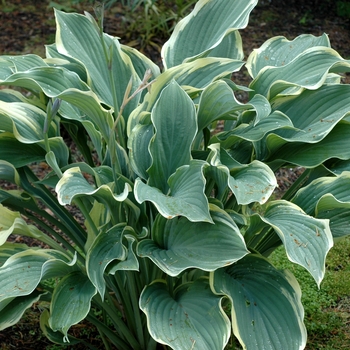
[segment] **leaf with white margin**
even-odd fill
[[[303,266],[313,277],[319,287],[325,273],[325,265],[326,255],[333,245],[333,240],[328,220],[321,219],[317,219],[304,213],[299,207],[292,203],[282,200],[278,200],[270,203],[261,219],[272,227],[283,242],[289,260]]]
[[[26,250],[30,248],[25,244],[16,243],[8,242],[7,242],[0,246],[0,266],[2,266],[6,261],[9,258],[13,255]]]
[[[155,133],[150,142],[148,149],[152,158],[152,163],[150,167],[147,171],[149,175],[148,184],[161,190],[165,195],[168,190],[168,178],[180,167],[189,163],[191,156],[191,147],[197,131],[196,109],[193,102],[181,87],[173,80],[162,91],[152,110],[151,118],[155,131]]]
[[[61,332],[57,331],[55,332],[50,328],[49,324],[50,314],[48,310],[44,309],[40,316],[40,327],[43,333],[50,341],[54,343],[63,345],[67,345],[67,339],[68,341],[70,346],[77,344],[81,342],[81,340],[69,335],[64,338],[66,339],[63,339],[63,335],[64,336]]]
[[[28,249],[11,256],[0,268],[0,277],[1,281],[0,290],[0,301],[15,297],[27,295],[31,294],[40,282],[42,280],[53,277],[59,277],[68,273],[74,269],[73,265],[76,263],[76,257],[71,259],[63,253],[58,251],[52,250]]]
[[[58,52],[76,59],[83,63],[86,68],[88,75],[88,83],[92,89],[104,103],[117,109],[121,106],[130,78],[132,83],[132,91],[135,91],[140,84],[143,77],[138,76],[133,66],[130,58],[122,49],[119,41],[115,38],[106,34],[100,35],[98,28],[91,15],[89,17],[75,13],[65,13],[61,11],[55,10],[56,23],[57,27],[56,38],[56,47]],[[126,118],[131,110],[137,106],[139,100],[139,96],[135,96],[128,104],[124,110],[123,117]],[[104,54],[106,49],[108,53]]]
[[[27,54],[23,55],[18,55],[14,56],[8,55],[1,56],[1,59],[6,61],[10,63],[11,64],[11,68],[14,73],[23,72],[33,68],[39,67],[41,66],[46,67],[47,65],[43,59],[39,56],[34,54]]]
[[[101,185],[100,187],[96,188],[89,184],[89,183],[84,177],[79,167],[74,167],[65,171],[62,178],[58,182],[56,186],[56,191],[58,195],[58,200],[61,205],[71,204],[75,197],[84,196],[93,196],[95,199],[107,204],[111,208],[116,201],[120,202],[124,201],[127,197],[130,190],[130,187],[126,182],[123,192],[117,195],[113,193],[112,189],[107,185]]]
[[[237,199],[237,203],[243,205],[258,202],[262,204],[266,202],[273,192],[277,185],[277,181],[275,176],[271,169],[265,164],[259,161],[255,160],[249,164],[241,164],[235,161],[230,156],[224,149],[221,149],[219,144],[213,144],[208,147],[212,150],[209,156],[210,164],[217,169],[212,169],[212,175],[217,182],[220,183],[220,177],[225,176],[227,180],[227,184]],[[234,167],[227,167],[234,163]]]
[[[170,294],[165,283],[161,281],[157,281],[145,287],[140,298],[140,308],[146,314],[148,329],[152,337],[159,343],[167,345],[173,349],[210,350],[217,349],[215,350],[223,349],[229,340],[230,332],[230,323],[228,318],[221,307],[221,297],[216,296],[212,293],[206,280],[199,280],[181,285],[175,290],[173,295]]]
[[[257,0],[238,0],[234,1],[218,0],[201,0],[197,2],[193,11],[176,25],[170,38],[164,45],[161,52],[164,66],[167,69],[183,63],[187,59],[192,59],[196,56],[205,55],[206,51],[210,51],[219,45],[224,38],[227,32],[233,29],[238,29],[243,28],[247,25],[250,12],[257,5]]]
[[[321,46],[330,47],[330,43],[327,34],[317,37],[310,34],[303,34],[290,41],[282,36],[274,37],[268,40],[258,49],[254,49],[247,59],[246,67],[251,77],[255,78],[260,71],[266,66],[270,66],[274,67],[283,66],[287,64],[300,54],[304,52],[306,49],[317,46]]]
[[[275,134],[279,137],[289,142],[301,142],[314,143],[318,142],[328,135],[335,126],[340,121],[349,115],[350,105],[350,85],[326,85],[314,91],[305,90],[299,96],[289,96],[285,98],[279,98],[272,103],[273,109],[281,112],[288,116],[292,122],[295,129],[288,128],[276,130],[267,140],[269,149],[275,150],[276,148],[272,142]]]
[[[240,103],[236,98],[231,87],[224,81],[220,80],[214,82],[204,89],[203,93],[201,95],[197,113],[198,115],[198,129],[201,130],[215,120],[224,119],[233,119],[231,115],[235,112],[242,112],[246,110],[254,110],[256,113],[255,124],[261,119],[269,115],[271,111],[271,107],[267,99],[261,95],[256,95],[246,104]]]
[[[301,290],[295,277],[288,271],[280,271],[276,269],[264,258],[258,255],[249,254],[231,266],[217,270],[210,275],[210,284],[212,289],[216,294],[228,296],[232,303],[231,316],[233,333],[237,337],[244,349],[255,349],[274,350],[278,349],[289,350],[304,349],[306,342],[306,329],[303,323],[304,311],[301,302]]]
[[[15,73],[8,77],[6,80],[0,81],[1,84],[6,85],[16,86],[32,90],[37,90],[39,89],[45,93],[48,97],[54,97],[58,94],[67,89],[72,88],[78,89],[84,91],[90,90],[88,85],[82,81],[76,73],[61,67],[53,67],[45,66],[43,67],[36,67],[24,72]]]
[[[152,239],[142,240],[137,247],[137,254],[141,257],[147,257],[153,261],[159,268],[171,276],[177,276],[183,271],[189,268],[198,268],[205,271],[213,271],[218,268],[229,265],[240,259],[248,253],[244,240],[236,224],[225,211],[215,206],[211,206],[211,214],[214,224],[204,222],[196,223],[188,221],[185,217],[168,220],[160,215],[157,216],[152,228]]]
[[[46,294],[46,292],[40,292],[36,290],[31,294],[26,296],[22,296],[12,299],[7,299],[0,302],[0,330],[3,330],[17,323],[21,318],[26,310],[32,306],[36,302],[40,299],[41,296]]]
[[[11,163],[4,160],[0,160],[0,179],[5,181],[10,182],[17,185],[20,185],[20,177],[16,169]]]
[[[209,165],[205,162],[197,160],[192,160],[189,165],[185,165],[177,169],[175,173],[169,178],[170,195],[165,195],[158,189],[145,184],[137,177],[134,188],[135,199],[140,203],[147,201],[152,202],[163,216],[169,219],[179,216],[184,216],[193,222],[197,221],[212,222],[209,211],[208,200],[204,193],[205,187],[205,179],[203,173],[203,168]]]
[[[295,204],[304,210],[307,214],[312,215],[316,215],[318,208],[319,203],[323,196],[328,195],[332,195],[337,201],[346,203],[350,203],[350,193],[349,189],[350,185],[350,171],[344,171],[340,176],[336,177],[322,177],[317,179],[313,181],[308,185],[299,190],[295,196],[290,201]],[[325,209],[324,202],[321,208],[324,212]]]
[[[350,60],[345,60],[333,49],[325,47],[312,47],[299,54],[296,58],[284,66],[278,67],[266,67],[260,71],[256,77],[249,86],[252,89],[257,93],[265,96],[270,100],[284,90],[291,87],[297,87],[314,90],[322,86],[325,82],[329,73],[335,72],[346,71],[350,71]]]
[[[350,137],[350,124],[341,121],[336,125],[334,127],[327,136],[317,143],[288,143],[279,148],[276,153],[272,155],[273,159],[308,168],[313,168],[319,166],[327,160],[336,158],[346,160],[350,160],[350,150],[348,146],[348,141]],[[269,145],[277,146],[278,142],[273,143],[272,136],[269,140]]]
[[[79,271],[74,271],[63,277],[55,288],[52,296],[52,300],[50,306],[50,317],[48,321],[50,326],[53,331],[60,331],[64,335],[63,340],[68,342],[69,340],[67,332],[70,327],[78,323],[86,317],[90,310],[91,304],[91,300],[96,293],[96,289],[87,276]]]
[[[334,239],[337,239],[346,236],[350,235],[350,202],[344,202],[337,200],[334,196],[330,194],[326,194],[321,198],[317,204],[316,217],[324,219],[329,219],[331,232]]]
[[[325,177],[319,178],[313,181],[307,186],[298,191],[298,192],[292,200],[292,202],[298,205],[311,215],[314,215],[318,218],[330,220],[330,228],[334,238],[339,238],[350,234],[350,220],[349,222],[350,200],[349,190],[350,182],[350,171],[345,171],[337,177]]]
[[[241,34],[240,36],[239,30],[235,29],[228,30],[218,46],[217,46],[211,50],[207,51],[203,56],[214,57],[219,57],[236,59],[240,60],[244,60],[244,55]]]
[[[154,128],[151,122],[150,117],[150,113],[144,112],[146,116],[141,118],[139,123],[135,125],[129,136],[127,145],[129,149],[129,154],[130,164],[136,174],[140,177],[144,179],[148,179],[148,175],[147,171],[152,163],[152,159],[149,150],[149,145],[152,138],[154,134]]]
[[[1,130],[13,133],[18,140],[23,143],[35,143],[44,139],[44,122],[46,118],[46,113],[41,109],[33,105],[27,103],[19,102],[5,103],[7,102],[0,101],[0,114]],[[57,132],[55,125],[51,123],[48,128],[48,137],[55,137]]]
[[[86,267],[89,278],[101,296],[103,301],[106,285],[104,278],[104,274],[107,267],[112,261],[117,260],[122,261],[126,259],[127,255],[127,249],[123,243],[123,233],[125,228],[125,224],[118,224],[105,232],[101,232],[96,238],[88,250],[86,258]]]
[[[3,245],[11,234],[19,235],[34,238],[49,245],[50,247],[61,251],[65,250],[54,240],[49,236],[39,230],[36,226],[27,224],[25,220],[21,216],[19,212],[12,211],[0,204],[0,246]]]
[[[105,139],[105,140],[109,140],[110,136],[110,133],[114,123],[112,115],[112,111],[104,108],[101,104],[97,96],[94,92],[90,91],[83,91],[76,89],[68,89],[56,96],[56,97],[65,101],[72,104],[80,110],[86,114],[87,119],[91,120],[97,127],[98,131],[100,131]]]
[[[128,134],[138,122],[142,111],[146,111],[150,112],[158,99],[161,92],[173,79],[182,87],[190,87],[196,89],[202,89],[204,88],[214,81],[232,74],[232,72],[237,71],[243,66],[244,62],[243,61],[224,58],[208,57],[198,59],[193,62],[184,63],[169,69],[160,74],[150,87],[150,92],[146,94],[143,103],[133,111],[128,121]]]

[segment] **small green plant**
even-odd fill
[[[179,0],[173,1],[170,6],[168,1],[160,0],[142,0],[140,1],[128,1],[122,2],[123,8],[123,19],[124,29],[126,34],[123,40],[128,41],[130,46],[137,46],[144,50],[150,47],[160,52],[161,48],[160,44],[167,39],[174,28],[175,24],[182,18],[189,13],[196,1],[195,0],[187,1]],[[106,4],[111,8],[112,8],[116,1],[111,1]]]
[[[306,269],[319,286],[324,276],[326,256],[334,240],[349,234],[350,182],[350,152],[347,144],[350,134],[350,85],[341,85],[339,73],[350,70],[350,63],[332,49],[327,36],[302,35],[290,41],[282,37],[272,38],[252,53],[245,64],[239,28],[245,27],[257,0],[199,0],[191,14],[178,23],[162,50],[163,70],[142,54],[102,31],[102,11],[97,23],[90,14],[71,14],[55,11],[57,30],[55,44],[46,47],[46,59],[35,55],[0,56],[0,84],[20,88],[0,90],[0,179],[17,184],[17,189],[0,189],[0,328],[4,329],[16,323],[33,303],[42,302],[41,327],[46,337],[58,344],[75,344],[80,341],[69,334],[69,328],[85,319],[96,326],[107,349],[112,344],[120,350],[156,349],[159,344],[175,349],[223,349],[233,334],[246,349],[303,349],[307,343],[300,286],[291,272],[275,268],[268,256],[281,245],[290,260]],[[274,173],[279,167],[306,167],[303,174],[280,200],[271,197],[277,185]],[[7,240],[11,233],[32,237],[51,248],[34,248]],[[241,69],[244,63],[253,80],[248,87],[240,86],[230,79],[232,73]],[[60,133],[65,129],[79,150],[81,160],[76,160]],[[44,178],[35,173],[34,162],[45,162],[51,170]],[[234,97],[237,91],[249,92],[249,101],[243,104]],[[83,220],[74,217],[69,205],[73,205],[82,213]],[[218,132],[214,130],[219,121],[224,128]]]

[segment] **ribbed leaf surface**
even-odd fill
[[[217,207],[212,206],[211,214],[214,224],[206,223],[194,223],[189,221],[185,218],[176,218],[168,220],[159,215],[155,221],[152,230],[152,239],[144,240],[139,243],[137,251],[139,256],[150,258],[156,265],[169,275],[174,276],[180,274],[183,270],[194,267],[207,271],[212,271],[220,267],[226,266],[233,263],[241,258],[248,253],[242,236],[237,226],[227,213]]]
[[[175,291],[174,296],[170,295],[165,283],[160,282],[156,282],[146,287],[141,294],[140,302],[140,306],[147,316],[149,332],[154,339],[160,343],[168,345],[172,349],[215,350],[223,349],[228,341],[230,332],[230,325],[227,317],[220,306],[221,297],[213,295],[206,281],[197,280],[196,282],[192,283],[183,284]]]
[[[294,276],[289,272],[278,271],[265,259],[257,255],[249,254],[233,265],[216,271],[211,275],[211,285],[216,294],[226,295],[232,300],[232,307],[231,311],[233,332],[245,349],[256,349],[273,350],[280,349],[289,350],[304,349],[306,342],[306,330],[303,323],[304,311],[300,300],[301,296],[300,288]]]

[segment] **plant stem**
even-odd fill
[[[119,337],[106,325],[100,321],[90,312],[86,317],[87,320],[96,326],[98,330],[106,335],[111,342],[121,350],[135,350],[126,343]]]
[[[44,186],[39,184],[39,180],[31,170],[30,168],[26,167],[18,169],[21,179],[22,188],[29,193],[33,194],[42,200],[52,212],[54,212],[64,225],[65,229],[63,231],[82,251],[84,250],[85,238],[85,233],[83,229],[69,212],[57,202],[57,200],[48,189]],[[30,181],[36,184],[33,186]]]
[[[130,297],[133,309],[133,313],[135,324],[136,330],[136,334],[139,342],[144,349],[145,345],[145,342],[141,317],[139,306],[139,298],[140,292],[138,288],[136,287],[135,274],[132,270],[127,275],[127,282],[128,286],[129,296]]]
[[[124,322],[120,316],[116,313],[114,308],[110,305],[105,302],[102,302],[95,300],[99,305],[100,308],[106,311],[108,315],[112,321],[116,326],[117,329],[129,343],[132,347],[133,350],[142,350],[142,348],[135,338],[134,334],[132,333],[128,327]],[[107,296],[108,300],[110,297],[108,294]],[[111,339],[109,335],[107,333],[106,335]],[[122,339],[118,337],[118,339],[122,340]]]

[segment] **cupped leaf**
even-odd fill
[[[322,177],[313,181],[307,186],[298,191],[296,195],[292,198],[292,202],[304,209],[307,213],[321,219],[328,219],[330,222],[330,226],[331,232],[334,238],[339,238],[350,234],[349,212],[350,206],[350,198],[348,189],[350,185],[350,172],[345,171],[337,177]]]
[[[18,212],[14,212],[0,204],[0,246],[4,244],[7,240],[10,235],[13,234],[25,236],[37,239],[47,244],[53,248],[59,250],[64,250],[61,246],[49,236],[40,231],[36,226],[27,224]]]
[[[247,204],[255,202],[259,202],[261,204],[265,203],[271,195],[277,186],[277,180],[272,170],[265,164],[259,161],[255,160],[249,164],[243,165],[239,168],[231,169],[229,178],[228,179],[228,183],[230,188],[234,194],[239,204]]]
[[[82,81],[76,73],[62,67],[52,67],[46,66],[44,67],[35,67],[30,70],[13,74],[3,81],[0,81],[3,84],[17,86],[35,91],[39,89],[44,92],[47,96],[52,97],[69,88],[75,88],[84,91],[88,91],[89,89],[88,85]]]
[[[150,118],[150,113],[146,112],[144,118],[140,119],[140,123],[135,126],[131,132],[128,141],[129,154],[130,164],[136,174],[140,177],[144,179],[148,179],[147,169],[149,169],[152,163],[152,159],[149,150],[149,145],[151,140],[154,135],[154,128]]]
[[[304,210],[307,214],[315,216],[318,209],[319,202],[323,196],[327,195],[331,195],[339,202],[350,203],[350,193],[348,189],[350,185],[350,172],[344,171],[340,176],[336,177],[322,177],[317,179],[313,181],[308,185],[299,190],[295,196],[290,200],[295,204]],[[321,207],[323,212],[325,210],[325,206],[328,201],[324,201]],[[332,208],[331,204],[329,208]]]
[[[348,145],[347,141],[350,136],[350,123],[338,122],[326,137],[317,143],[307,144],[298,142],[292,143],[288,143],[282,146],[272,157],[274,160],[278,160],[303,167],[310,168],[317,167],[327,160],[334,158],[346,160],[350,160],[350,149],[346,146]],[[269,140],[269,144],[273,145],[272,136]]]
[[[333,241],[328,220],[319,219],[306,215],[300,208],[293,204],[282,200],[271,202],[263,216],[262,220],[272,226],[282,241],[284,245],[289,260],[302,266],[309,271],[319,286],[325,274],[325,263],[326,255],[333,245]]]
[[[20,185],[20,178],[18,173],[16,169],[11,163],[4,160],[0,160],[0,179],[3,180],[4,180],[17,185]],[[1,139],[0,142],[1,144]]]
[[[22,317],[25,311],[29,308],[36,302],[40,299],[41,296],[46,294],[46,292],[40,292],[36,290],[29,295],[17,297],[18,298],[3,300],[0,304],[0,330],[3,330],[17,323]]]
[[[293,60],[284,66],[276,67],[266,67],[260,71],[249,87],[253,89],[257,93],[264,95],[270,100],[278,94],[290,87],[304,88],[314,90],[322,86],[325,82],[329,73],[336,72],[341,69],[350,70],[350,60],[345,60],[333,49],[325,47],[312,47],[302,52]],[[313,63],[317,60],[317,64]]]
[[[194,89],[203,89],[215,80],[225,77],[240,69],[244,63],[240,60],[223,58],[208,57],[204,58],[198,59],[193,62],[184,63],[179,66],[176,66],[167,70],[158,76],[154,83],[151,84],[150,92],[146,94],[143,102],[139,107],[134,110],[129,119],[128,132],[129,133],[139,120],[141,112],[146,111],[150,112],[158,99],[161,92],[173,79],[181,86],[186,87],[190,87]]]
[[[205,187],[205,179],[203,173],[203,168],[207,166],[207,163],[199,160],[192,160],[189,165],[185,165],[179,168],[169,179],[170,195],[163,194],[159,189],[150,186],[144,183],[138,178],[135,182],[134,191],[136,200],[140,203],[147,201],[152,202],[163,216],[169,219],[179,216],[184,216],[191,221],[199,221],[212,222],[209,212],[209,207],[207,198],[204,193]]]
[[[50,315],[49,311],[46,309],[41,313],[40,318],[40,327],[44,335],[52,342],[57,344],[66,345],[68,340],[69,344],[72,345],[79,344],[80,340],[76,338],[69,335],[64,338],[63,340],[64,334],[58,331],[55,332],[50,328],[49,323]]]
[[[34,143],[44,139],[44,122],[46,118],[46,113],[42,110],[35,106],[25,103],[18,102],[8,103],[0,101],[0,116],[1,130],[13,133],[18,140],[23,143]],[[48,127],[48,137],[52,137],[56,136],[57,132],[53,122]]]
[[[123,232],[125,228],[125,224],[119,224],[105,232],[103,232],[98,235],[90,247],[87,253],[86,262],[87,273],[91,282],[96,288],[103,301],[106,285],[104,278],[104,274],[107,267],[112,261],[117,260],[122,261],[126,259],[127,255],[127,249],[122,242],[123,238]]]
[[[233,332],[245,349],[264,349],[268,350],[283,349],[289,350],[304,349],[306,342],[306,329],[303,323],[304,312],[301,302],[301,291],[297,281],[290,272],[277,270],[265,259],[258,255],[250,254],[231,266],[217,270],[211,274],[210,281],[212,289],[216,294],[228,296],[232,303],[231,310]]]
[[[316,212],[316,217],[329,220],[331,232],[334,239],[340,238],[345,236],[350,235],[350,202],[348,201],[346,202],[337,200],[334,196],[330,194],[325,194],[319,201],[317,205]]]
[[[248,104],[244,104],[239,102],[234,95],[232,88],[224,81],[220,80],[214,82],[204,89],[200,99],[198,110],[198,129],[201,130],[215,120],[224,119],[235,119],[235,113],[251,109],[256,111],[256,122],[270,114],[272,108],[266,98],[260,95],[255,95]]]
[[[258,49],[254,49],[252,53],[249,56],[246,65],[246,67],[251,77],[255,78],[262,69],[267,66],[278,67],[286,65],[307,49],[317,46],[331,47],[327,34],[318,37],[308,34],[302,34],[293,40],[289,40],[282,36],[274,37],[268,40]]]
[[[213,144],[208,147],[212,150],[209,155],[210,163],[212,166],[211,175],[219,185],[221,184],[220,188],[224,191],[223,180],[232,191],[236,198],[238,204],[247,204],[255,202],[265,203],[273,192],[277,185],[277,181],[275,176],[271,169],[264,163],[255,160],[249,164],[241,164],[235,161],[230,156],[224,149],[221,149],[219,144]]]
[[[91,120],[97,128],[98,131],[101,132],[106,141],[110,139],[110,133],[113,126],[113,118],[110,110],[105,109],[101,104],[100,101],[95,93],[91,91],[83,91],[76,89],[68,89],[57,95],[57,98],[72,104],[85,114],[83,117],[76,117],[76,112],[72,116],[68,115],[71,113],[66,113],[63,115],[67,118],[77,119],[78,121]],[[91,136],[92,134],[92,140],[96,140],[97,135],[91,133],[89,127],[86,128]],[[86,124],[83,125],[86,127]]]
[[[219,45],[228,30],[244,28],[248,22],[248,18],[250,13],[257,3],[257,0],[251,0],[247,1],[241,0],[232,2],[228,2],[224,0],[199,0],[193,11],[186,17],[177,24],[170,38],[164,45],[162,49],[162,53],[163,63],[166,69],[180,64],[188,58],[192,58],[198,55],[203,55],[207,51],[212,49]]]
[[[62,278],[54,290],[50,307],[50,317],[48,321],[50,328],[54,331],[60,331],[64,335],[63,340],[67,342],[69,341],[67,333],[71,326],[78,323],[86,317],[90,310],[91,300],[96,293],[96,289],[95,288],[87,276],[78,271],[74,271]]]
[[[157,342],[167,345],[173,349],[183,349],[202,350],[223,349],[228,341],[230,333],[230,322],[220,306],[221,297],[213,295],[206,280],[198,280],[195,282],[183,284],[176,289],[173,296],[170,294],[165,283],[158,281],[146,286],[141,295],[140,300],[140,307],[147,317],[148,329],[151,335]]]
[[[152,260],[156,265],[169,275],[176,276],[186,269],[193,267],[208,271],[212,271],[220,267],[226,266],[233,263],[241,258],[248,253],[242,236],[238,228],[235,223],[227,213],[217,207],[211,206],[211,214],[214,224],[206,223],[195,223],[188,221],[185,217],[168,220],[159,215],[157,217],[152,228],[152,239],[143,240],[138,244],[137,251],[138,255],[142,257],[146,256]]]
[[[155,133],[150,142],[149,149],[152,159],[152,164],[148,171],[149,176],[148,185],[159,188],[165,195],[168,190],[168,179],[180,166],[189,164],[191,157],[191,146],[197,132],[196,113],[194,104],[181,87],[173,80],[162,92],[151,113],[151,118],[155,129]]]
[[[104,103],[119,109],[123,101],[124,95],[130,80],[132,83],[132,92],[140,85],[141,81],[136,72],[128,55],[123,52],[117,39],[104,34],[99,33],[97,24],[92,22],[92,18],[74,13],[66,13],[55,10],[56,21],[57,25],[56,40],[56,47],[59,52],[65,55],[73,57],[83,63],[87,70],[88,76],[88,82],[92,89]],[[138,98],[134,98],[127,106],[124,112],[125,118],[129,113],[128,111],[134,109],[138,102]]]
[[[120,202],[126,199],[130,190],[130,186],[126,182],[123,192],[119,194],[114,193],[110,186],[106,185],[101,185],[100,187],[96,188],[89,184],[81,172],[79,167],[74,167],[65,171],[62,177],[59,181],[56,186],[56,191],[58,195],[58,200],[61,205],[65,205],[69,204],[76,198],[83,196],[92,196],[98,200],[107,204],[111,208],[116,201]]]
[[[289,117],[295,128],[285,127],[274,130],[259,146],[265,147],[269,150],[270,156],[269,160],[291,157],[296,163],[301,162],[312,165],[319,163],[323,159],[327,159],[333,156],[332,142],[335,148],[339,149],[339,143],[342,140],[336,140],[330,134],[329,139],[324,140],[325,150],[323,157],[318,146],[311,147],[309,153],[314,149],[315,155],[315,162],[311,159],[307,160],[301,153],[301,143],[315,144],[319,142],[329,135],[339,122],[344,119],[343,124],[347,123],[346,119],[349,113],[350,99],[349,101],[350,89],[350,85],[331,85],[324,86],[314,91],[305,90],[299,96],[291,96],[284,98],[279,98],[273,102],[272,107]],[[346,151],[337,155],[338,158],[346,157]],[[338,126],[335,131],[335,135],[342,133]],[[344,124],[344,132],[348,132],[348,127]],[[308,145],[304,150],[308,152]],[[282,146],[283,151],[279,152]]]
[[[238,30],[234,29],[229,29],[226,33],[219,44],[211,50],[204,52],[204,56],[208,55],[210,57],[215,57],[230,58],[234,59],[243,60],[244,56],[242,40],[241,36]]]
[[[34,290],[42,279],[53,277],[59,277],[66,274],[72,269],[76,259],[69,259],[64,253],[53,250],[48,250],[28,249],[11,256],[0,268],[0,278],[2,282],[0,286],[0,301],[15,297],[30,295]]]

